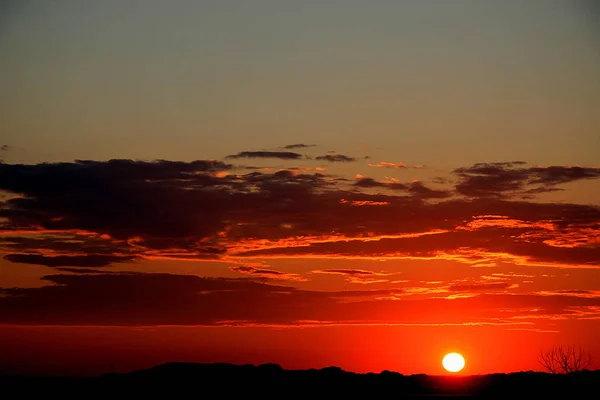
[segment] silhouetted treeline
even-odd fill
[[[368,388],[371,397],[390,394],[396,398],[408,395],[415,396],[455,395],[483,398],[502,398],[510,396],[533,398],[544,396],[570,398],[596,398],[600,392],[600,370],[566,374],[551,374],[535,372],[526,372],[469,376],[431,376],[422,374],[409,376],[387,371],[361,374],[345,371],[337,367],[303,370],[286,370],[275,364],[254,365],[168,363],[144,370],[120,374],[109,374],[96,377],[50,377],[0,376],[0,386],[6,389],[17,387],[23,396],[27,391],[42,390],[47,394],[52,392],[63,393],[74,391],[82,395],[103,393],[117,396],[131,390],[138,394],[154,393],[158,390],[201,392],[207,394],[207,390],[218,390],[218,393],[237,392],[249,394],[273,393],[281,390],[282,384],[289,388],[280,395],[286,397],[310,390],[334,389],[337,394],[359,393],[362,388]]]

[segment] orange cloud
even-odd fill
[[[310,273],[317,274],[327,274],[342,275],[348,282],[355,283],[367,284],[372,283],[381,283],[388,282],[388,279],[381,279],[376,277],[388,276],[392,274],[380,272],[376,272],[364,270],[352,269],[326,269],[324,270],[314,270]]]
[[[394,168],[398,169],[403,168],[401,169],[409,168],[406,164],[402,163],[393,163],[385,161],[381,161],[381,162],[374,164],[369,163],[368,166],[372,167],[383,168]]]
[[[364,205],[379,206],[390,205],[390,202],[382,201],[359,200],[357,200],[349,201],[345,199],[340,199],[340,203],[343,204],[349,204],[353,206],[366,206]]]
[[[481,215],[472,217],[472,219],[464,225],[456,227],[457,230],[474,230],[494,227],[512,229],[522,228],[550,230],[551,231],[555,229],[555,225],[553,221],[535,221],[533,222],[514,219],[507,216],[497,215]]]
[[[460,326],[524,326],[531,325],[534,323],[528,322],[500,321],[470,321],[451,323],[388,323],[384,322],[376,323],[365,321],[330,321],[308,320],[301,320],[294,324],[264,324],[246,321],[245,320],[235,321],[219,321],[216,326],[227,327],[250,328],[296,329],[301,328],[336,327],[375,327],[379,326],[386,327],[437,327]]]
[[[236,272],[249,275],[256,277],[268,279],[282,280],[299,281],[306,281],[307,279],[297,274],[287,273],[270,269],[256,268],[252,266],[246,265],[235,265],[230,267],[230,269]]]

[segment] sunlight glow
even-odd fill
[[[455,353],[449,353],[442,359],[442,364],[445,369],[450,372],[458,372],[462,370],[465,365],[465,361],[461,354]]]

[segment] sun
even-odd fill
[[[463,369],[465,365],[465,361],[462,355],[455,353],[449,353],[442,359],[442,364],[445,369],[450,372],[458,372]]]

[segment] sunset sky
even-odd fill
[[[149,367],[168,361],[274,363],[296,370],[334,365],[350,371],[443,374],[442,355],[455,350],[466,357],[465,374],[541,370],[535,358],[541,349],[557,344],[577,344],[590,351],[600,369],[600,6],[593,0],[368,0],[28,0],[7,0],[0,7],[0,372],[70,373],[95,374]]]

